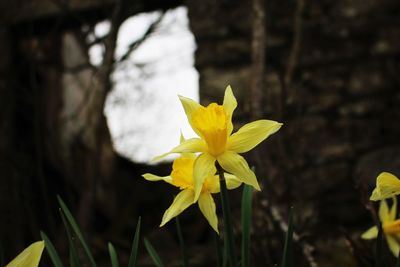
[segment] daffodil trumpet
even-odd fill
[[[396,219],[397,207],[397,202],[396,198],[393,198],[393,203],[390,209],[385,199],[380,202],[379,213],[379,219],[381,224],[382,230],[387,242],[389,248],[395,257],[398,257],[400,248],[400,218]],[[377,238],[378,234],[378,226],[373,226],[360,236],[364,239],[373,239]]]
[[[261,190],[254,172],[249,167],[245,159],[238,154],[248,152],[269,136],[279,130],[282,124],[275,121],[267,120],[258,120],[247,124],[240,128],[237,132],[233,133],[232,115],[237,106],[237,102],[230,86],[225,89],[223,104],[212,103],[205,107],[191,99],[181,96],[179,96],[181,102],[188,119],[188,121],[194,131],[199,137],[186,140],[168,152],[153,159],[158,160],[171,153],[200,153],[194,164],[193,172],[194,184],[194,201],[197,201],[200,196],[204,183],[208,173],[215,168],[216,160],[225,171],[234,175],[241,181],[252,186],[257,190]]]

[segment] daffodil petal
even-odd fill
[[[384,196],[383,198],[381,194],[378,189],[379,188],[375,188],[372,192],[371,197],[370,195],[370,200],[373,201],[381,200],[385,199]]]
[[[211,176],[206,179],[207,187],[207,188],[210,193],[219,193],[220,191],[219,176],[217,175],[213,175],[215,176]],[[226,173],[225,174],[226,176]]]
[[[235,176],[231,174],[225,173],[225,178],[227,186],[227,189],[232,190],[232,189],[236,189],[238,187],[242,184],[242,181],[241,181]]]
[[[240,186],[243,183],[237,177],[233,175],[228,173],[224,173],[225,181],[226,179],[227,189],[231,190],[236,188]],[[208,190],[212,193],[219,193],[220,191],[219,175],[215,175],[214,176],[207,179],[207,186]]]
[[[182,190],[174,199],[173,202],[170,207],[166,210],[163,216],[160,226],[161,227],[164,225],[173,218],[181,213],[193,203],[194,194],[193,190],[188,189],[184,189],[186,190]]]
[[[386,235],[386,238],[389,248],[395,257],[398,257],[400,248],[398,241],[392,236],[390,235]]]
[[[261,191],[256,177],[249,167],[245,159],[241,156],[234,152],[230,151],[226,151],[226,152],[219,156],[217,160],[224,170],[228,171],[235,176],[241,181],[246,184],[253,186],[256,190]]]
[[[389,209],[386,201],[384,200],[383,199],[380,203],[379,214],[380,221],[383,223],[389,220],[390,216],[389,215]]]
[[[389,198],[394,196],[400,194],[400,181],[397,177],[390,173],[386,172],[382,172],[377,178],[376,185],[376,190],[374,190],[370,198],[372,200],[379,200]]]
[[[218,233],[218,219],[216,213],[216,208],[215,203],[211,194],[209,193],[202,193],[199,198],[198,200],[198,204],[201,211],[213,229]]]
[[[183,134],[181,130],[180,135],[180,143],[184,143],[182,142],[186,141],[186,139]]]
[[[233,113],[237,106],[237,102],[235,97],[233,93],[230,85],[228,85],[225,91],[224,97],[223,104],[224,109],[228,117],[227,132],[228,136],[232,133],[233,129],[232,118]]]
[[[151,181],[164,181],[170,184],[172,184],[172,177],[170,176],[159,176],[148,173],[146,173],[142,175],[146,180]]]
[[[192,113],[196,110],[202,107],[202,105],[191,99],[186,97],[180,96],[179,97],[179,98],[183,107],[189,123],[196,134],[201,137],[202,136],[201,134],[192,123]]]
[[[215,165],[215,161],[216,159],[214,157],[207,153],[203,153],[196,159],[194,164],[193,171],[194,188],[195,194],[194,201],[195,203],[198,199],[200,195],[203,185],[204,182],[206,178],[215,174],[216,170]]]
[[[43,250],[45,246],[44,241],[39,241],[32,244],[24,250],[14,259],[5,267],[37,267],[39,264]]]
[[[227,149],[239,153],[243,153],[249,151],[272,134],[278,131],[282,125],[282,124],[275,121],[267,120],[258,120],[247,124],[242,127],[235,133],[230,136],[228,140]]]
[[[372,239],[376,238],[378,234],[378,230],[377,226],[373,226],[375,227],[372,227],[362,234],[361,237],[363,239]]]
[[[160,160],[166,156],[173,153],[191,153],[202,152],[206,150],[206,145],[204,141],[198,138],[192,138],[186,140],[170,151],[166,153],[156,157],[152,159],[152,161],[156,161]]]
[[[394,221],[396,219],[397,211],[397,198],[395,197],[392,198],[393,202],[392,205],[390,209],[389,216],[390,221]]]

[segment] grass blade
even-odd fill
[[[282,264],[281,266],[284,267],[288,267],[292,266],[292,253],[293,233],[293,207],[291,207],[289,212],[288,227],[285,239],[284,249],[283,253]]]
[[[242,261],[241,263],[242,267],[250,267],[250,233],[252,218],[252,205],[253,187],[246,184],[243,187],[241,216],[242,222]]]
[[[112,243],[108,243],[108,248],[111,260],[111,266],[114,267],[119,267],[118,259],[114,246],[113,247]]]
[[[61,260],[54,246],[48,237],[45,233],[41,231],[40,233],[41,237],[44,241],[46,250],[49,255],[52,262],[55,267],[63,267],[62,261]]]
[[[139,241],[141,225],[141,217],[139,217],[136,227],[134,238],[132,243],[132,247],[129,262],[128,267],[136,267],[138,253]]]
[[[378,233],[376,243],[375,260],[375,267],[379,267],[384,266],[382,256],[382,238],[383,240],[382,233],[382,225],[383,224],[379,223],[378,228]]]
[[[71,233],[70,228],[65,217],[63,213],[60,208],[60,213],[67,235],[68,242],[69,244],[69,258],[71,267],[79,267],[80,265],[80,260],[77,251],[77,247],[76,249],[75,243],[73,239],[74,238]]]
[[[400,267],[400,249],[399,251],[399,255],[398,253],[397,258],[396,267]]]
[[[152,245],[151,244],[146,238],[144,238],[144,242],[146,249],[148,252],[155,265],[158,267],[164,267],[164,265],[161,260],[159,256]]]
[[[188,259],[187,255],[187,251],[185,246],[182,232],[180,224],[178,217],[177,215],[175,218],[175,219],[177,231],[179,241],[182,257],[182,261],[183,267],[189,267]]]
[[[91,252],[76,222],[71,213],[63,201],[58,195],[57,197],[58,201],[65,216],[72,228],[82,245],[89,260],[92,267],[96,267],[96,264],[93,257]]]
[[[80,265],[80,263],[76,257],[76,255],[74,255],[74,252],[71,248],[69,251],[70,267],[79,267]]]

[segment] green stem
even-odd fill
[[[233,230],[233,225],[231,219],[232,218],[230,210],[228,195],[226,183],[223,170],[217,161],[216,166],[219,177],[220,187],[220,191],[222,206],[224,226],[224,235],[225,237],[224,246],[227,246],[228,258],[229,266],[236,267],[238,262],[237,259],[235,249]]]
[[[241,267],[250,267],[250,235],[252,216],[252,199],[253,187],[245,184],[243,187],[242,202],[242,250]]]
[[[293,232],[293,207],[291,207],[289,211],[288,226],[287,232],[285,237],[285,241],[283,253],[282,262],[281,266],[284,267],[289,267],[293,265],[292,262],[292,252]]]

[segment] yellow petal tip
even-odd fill
[[[195,193],[194,200],[193,198],[193,203],[196,203],[198,200],[200,196],[201,190],[196,190]]]
[[[159,161],[161,158],[160,156],[157,156],[153,158],[149,161],[152,163]]]
[[[370,197],[369,200],[373,201],[377,201],[382,200],[378,195],[373,193]]]
[[[160,228],[164,226],[168,221],[162,220],[162,221],[159,226]]]
[[[277,132],[283,125],[283,123],[277,122],[276,123],[275,130],[276,128],[275,132]]]

